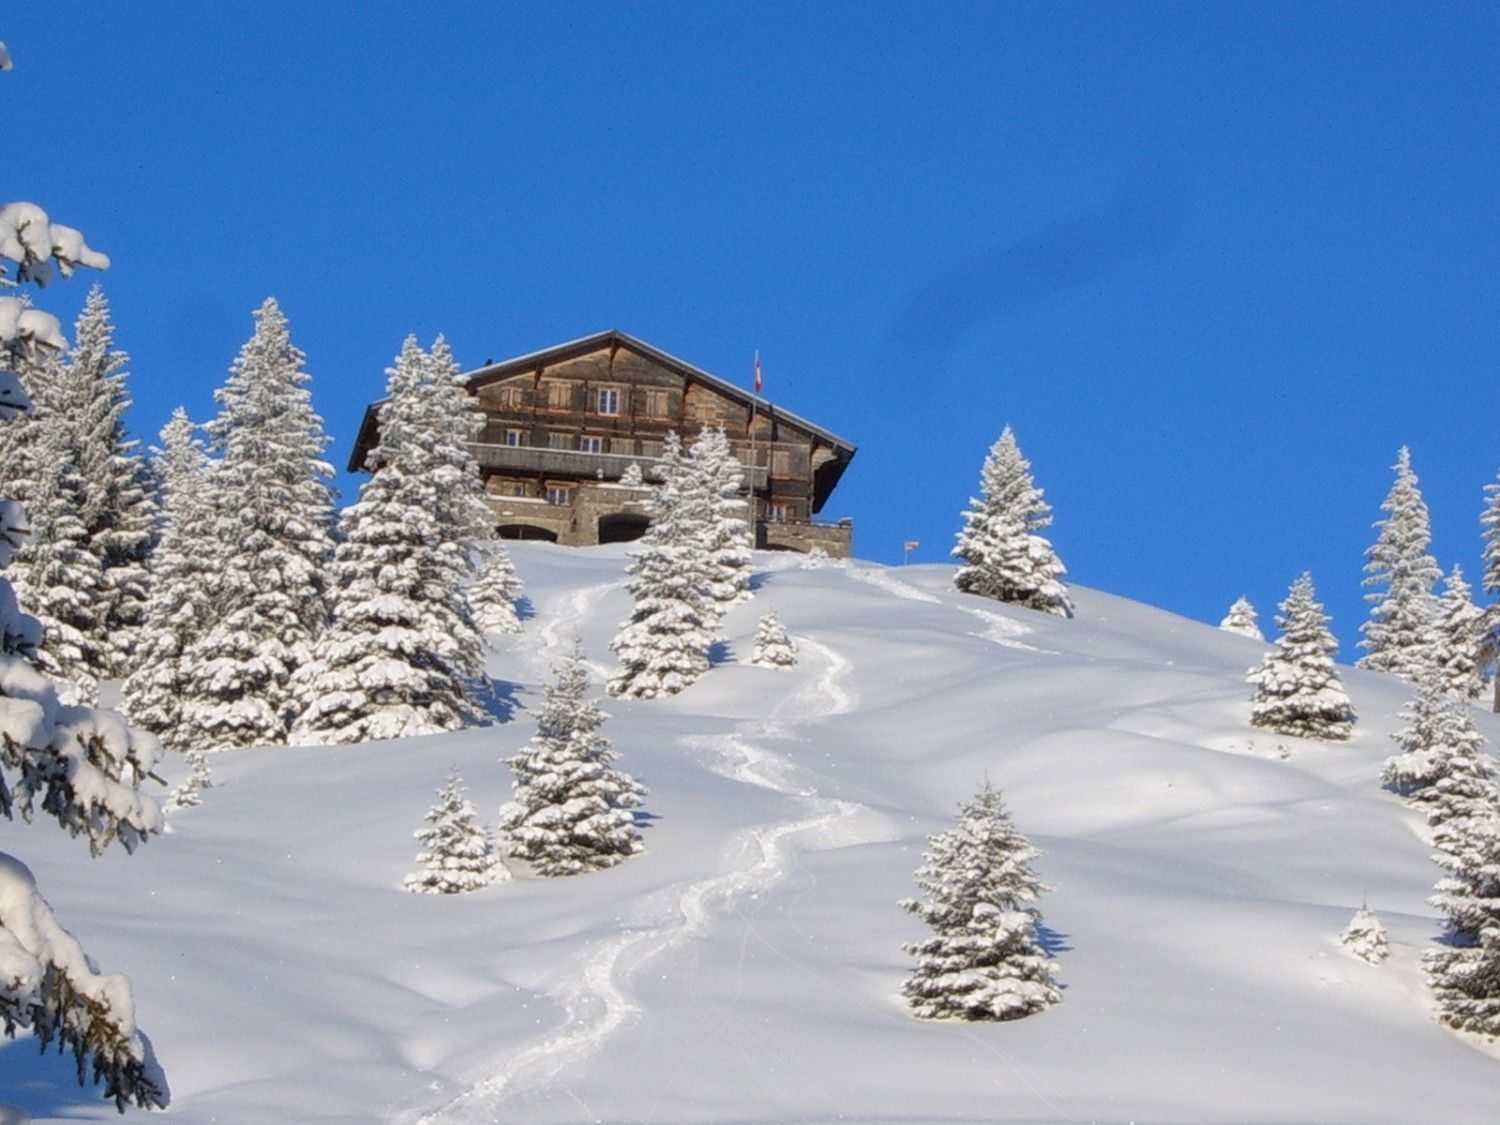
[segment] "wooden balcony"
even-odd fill
[[[481,469],[526,473],[535,473],[562,478],[618,480],[630,464],[639,464],[649,481],[651,467],[660,459],[637,455],[589,452],[516,445],[468,443]],[[746,468],[747,475],[753,471],[753,488],[763,490],[768,484],[768,470],[762,466],[754,469]]]

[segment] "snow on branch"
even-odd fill
[[[165,1107],[168,1097],[165,1078],[148,1045],[135,1026],[130,985],[123,976],[96,972],[78,941],[62,927],[38,890],[30,870],[13,858],[0,853],[0,1026],[8,1036],[27,1028],[45,1048],[54,1042],[74,1055],[80,1084],[87,1082],[91,1063],[93,1082],[104,1082],[104,1095],[122,1111],[129,1104],[150,1108]]]

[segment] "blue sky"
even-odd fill
[[[1409,444],[1434,517],[1438,560],[1477,577],[1482,490],[1499,468],[1500,7],[1473,4],[1069,3],[901,4],[61,3],[10,10],[2,30],[16,66],[0,85],[8,121],[28,123],[10,152],[6,198],[35,200],[115,260],[102,279],[134,371],[132,431],[151,441],[176,404],[203,420],[263,297],[275,294],[289,316],[342,467],[362,412],[406,333],[446,334],[462,363],[475,366],[613,326],[743,385],[759,348],[769,397],[861,447],[825,515],[854,517],[859,556],[897,563],[904,540],[921,541],[912,561],[944,560],[988,446],[1010,422],[1057,512],[1052,536],[1073,580],[1214,622],[1243,593],[1269,618],[1292,578],[1310,568],[1348,654],[1365,613],[1358,580],[1399,445]],[[71,320],[90,281],[82,276],[43,293],[39,303]]]

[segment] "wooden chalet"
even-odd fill
[[[577,546],[637,539],[649,524],[640,503],[648,496],[652,463],[660,456],[667,432],[677,431],[687,445],[703,428],[724,427],[736,457],[747,467],[745,493],[757,547],[808,551],[818,546],[834,558],[850,555],[851,521],[817,518],[856,450],[853,445],[772,403],[619,331],[608,331],[497,363],[488,363],[464,376],[486,421],[472,445],[502,538],[541,539]],[[377,405],[368,407],[348,469],[360,472],[378,438]],[[632,484],[634,464],[643,471],[646,483]]]

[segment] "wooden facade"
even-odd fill
[[[819,546],[831,556],[847,557],[851,548],[851,523],[818,518],[856,449],[850,443],[758,397],[619,331],[609,331],[498,363],[488,363],[464,376],[485,420],[472,445],[502,537],[546,539],[570,546],[637,539],[648,525],[641,506],[649,487],[621,483],[631,465],[639,465],[648,479],[668,433],[674,431],[688,444],[702,429],[723,427],[746,472],[747,517],[752,514],[757,547],[807,551]],[[375,406],[369,407],[349,467],[358,472],[377,438]]]

